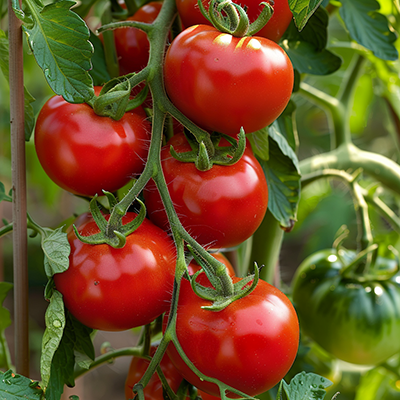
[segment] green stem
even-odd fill
[[[279,259],[280,251],[283,239],[284,233],[279,224],[279,223],[268,209],[267,212],[262,223],[253,236],[252,251],[250,259],[254,264],[255,261],[258,265],[263,267],[260,271],[260,278],[271,284],[277,284],[277,280],[276,277]]]

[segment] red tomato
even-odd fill
[[[174,244],[168,235],[148,220],[144,220],[138,229],[128,236],[126,244],[123,248],[116,249],[106,244],[94,245],[85,244],[78,239],[73,231],[69,230],[68,239],[71,247],[70,262],[68,270],[54,275],[54,281],[57,289],[63,296],[66,308],[83,324],[94,329],[110,331],[120,331],[147,324],[166,311],[169,307],[173,286],[176,254]],[[88,236],[100,231],[92,218],[88,217],[81,219],[82,224],[77,227],[82,236]],[[123,219],[125,225],[137,215],[129,211]]]
[[[133,357],[130,366],[127,378],[125,384],[125,396],[126,400],[133,399],[134,395],[132,391],[133,386],[141,379],[149,364],[149,360],[139,357]],[[161,369],[171,389],[176,393],[183,379],[183,378],[171,362],[167,354],[164,355],[160,363]],[[163,390],[161,381],[156,373],[154,374],[144,389],[145,400],[163,400]],[[151,355],[153,356],[156,350],[156,346],[152,346],[151,351]]]
[[[183,279],[179,297],[176,327],[177,336],[182,349],[199,371],[249,395],[254,396],[269,390],[282,379],[290,368],[296,356],[299,342],[299,326],[296,313],[289,299],[280,291],[261,279],[253,291],[242,299],[237,300],[221,311],[215,312],[200,308],[212,303],[195,295],[188,281]],[[170,343],[167,352],[174,365],[186,380],[201,390],[215,396],[221,395],[215,384],[202,380],[194,374],[181,358],[174,345]],[[211,287],[206,275],[200,275],[197,280],[202,284]],[[166,315],[164,321],[164,328],[168,316]],[[233,278],[234,283],[241,278]],[[230,397],[238,397],[230,393]]]
[[[170,144],[179,152],[191,150],[184,134],[177,134],[168,141],[167,145],[162,148],[161,155],[163,172],[168,186],[170,196],[183,226],[200,244],[208,248],[228,248],[240,244],[254,233],[262,221],[267,210],[268,198],[268,187],[262,168],[254,156],[250,148],[247,148],[242,158],[235,164],[231,166],[214,165],[209,171],[199,171],[193,163],[184,163],[177,160],[169,153]],[[158,226],[165,230],[170,227],[161,199],[153,181],[150,181],[144,191],[144,196],[149,218]]]
[[[81,104],[72,104],[67,102],[60,96],[54,96],[45,103],[39,114],[35,129],[35,146],[38,158],[45,172],[59,186],[72,193],[85,196],[103,195],[102,189],[113,192],[117,190],[129,182],[131,178],[143,171],[148,152],[151,127],[141,106],[128,112],[118,121],[96,115],[91,107],[85,103]],[[101,88],[96,88],[97,94]]]
[[[242,126],[247,134],[261,129],[272,123],[283,111],[288,103],[293,89],[294,75],[292,64],[283,49],[271,40],[255,36],[239,38],[219,31],[212,26],[198,25],[189,28],[182,32],[173,40],[166,54],[164,70],[166,91],[171,100],[178,109],[199,126],[206,130],[219,132],[234,136],[238,134]]]
[[[266,25],[261,30],[257,32],[257,36],[261,36],[269,39],[278,42],[283,35],[290,23],[293,17],[292,13],[289,7],[288,0],[275,0],[273,5],[274,11],[273,15]],[[211,25],[209,21],[202,15],[197,4],[197,0],[176,0],[179,15],[184,26],[187,27],[194,25],[202,24]],[[250,22],[254,22],[262,10],[259,0],[243,0],[245,1],[235,2],[243,7],[247,7],[247,12]],[[209,0],[202,0],[204,6],[208,11]]]
[[[213,253],[212,256],[219,261],[225,265],[228,272],[229,276],[233,277],[236,276],[234,269],[232,265],[226,257],[221,253]],[[188,267],[189,273],[190,275],[194,275],[201,268],[199,264],[194,260],[193,260],[189,263]]]
[[[119,62],[120,74],[125,75],[132,72],[137,72],[144,68],[147,64],[149,56],[149,42],[146,33],[136,28],[118,28],[113,31],[114,33],[115,44]],[[127,21],[138,21],[148,23],[152,23],[158,15],[162,5],[162,2],[150,2],[142,7],[132,16],[127,19]]]

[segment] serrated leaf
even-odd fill
[[[279,222],[282,227],[290,229],[293,225],[293,221],[297,221],[297,210],[300,194],[300,174],[297,156],[287,142],[283,135],[273,125],[269,129],[269,161],[259,160],[262,166],[267,179],[269,194],[268,208],[274,216]]]
[[[286,139],[291,148],[296,152],[299,144],[298,134],[296,124],[295,116],[296,108],[296,104],[291,100],[290,100],[285,110],[274,123],[278,130]]]
[[[0,202],[4,200],[5,201],[12,202],[12,200],[11,196],[7,195],[6,193],[4,184],[1,181],[0,184]]]
[[[286,395],[288,400],[321,400],[325,397],[326,393],[326,388],[332,385],[332,382],[325,378],[313,373],[309,373],[301,372],[292,379],[288,385],[284,380],[283,383],[283,389]]]
[[[294,20],[298,30],[302,30],[307,23],[309,19],[313,14],[320,4],[321,4],[322,0],[289,0],[289,6],[293,14]]]
[[[43,386],[47,386],[50,378],[50,374],[51,366],[54,354],[58,347],[62,337],[65,325],[65,320],[64,305],[61,293],[55,290],[54,290],[45,314],[45,322],[46,328],[42,340],[42,348],[40,364],[40,369]]]
[[[91,78],[88,72],[92,67],[90,60],[93,53],[93,47],[89,40],[90,33],[85,23],[77,14],[69,9],[76,3],[68,0],[62,0],[42,7],[38,0],[25,0],[31,13],[33,24],[23,25],[23,29],[27,35],[29,45],[39,66],[43,70],[46,80],[55,93],[62,96],[67,101],[73,103],[81,103],[93,98],[94,92]]]
[[[376,57],[386,60],[390,60],[394,61],[398,59],[399,55],[394,43],[398,37],[389,27],[389,23],[386,16],[378,12],[380,5],[376,0],[341,0],[342,7],[338,10],[351,36],[355,41],[373,52]]]
[[[74,353],[75,357],[75,361],[81,368],[88,369],[92,363],[95,357],[95,352],[92,340],[90,335],[94,330],[84,325],[73,317],[70,313],[69,315],[69,320],[72,326],[74,332],[75,338]]]
[[[5,335],[5,329],[10,326],[12,322],[9,310],[3,307],[3,303],[9,291],[12,289],[13,285],[7,282],[0,282],[0,368],[7,367],[9,366],[7,364],[10,359],[9,349]]]
[[[263,160],[268,161],[269,157],[269,145],[268,132],[268,128],[264,128],[260,130],[249,134],[247,136],[251,144],[252,149],[255,155],[259,158]]]
[[[342,63],[342,59],[328,50],[317,51],[311,43],[300,41],[284,41],[282,46],[288,55],[294,67],[298,72],[316,75],[328,75],[338,70]]]
[[[70,246],[67,238],[67,234],[61,230],[63,228],[58,228],[49,233],[44,237],[42,239],[42,247],[44,254],[44,266],[45,272],[48,278],[52,277],[55,273],[59,273],[63,272],[68,269],[69,263]]]
[[[21,375],[15,374],[10,370],[4,372],[0,372],[0,400],[17,400],[21,399],[28,400],[39,400],[42,398],[43,392],[40,388],[37,382],[31,380]]]
[[[25,140],[29,142],[35,123],[34,111],[32,105],[31,105],[35,100],[24,86],[24,120]],[[9,45],[8,40],[5,33],[0,29],[0,68],[7,81],[9,81]]]

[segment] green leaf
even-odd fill
[[[61,230],[63,229],[58,227],[55,231],[46,230],[46,234],[42,239],[42,247],[44,254],[44,266],[47,277],[52,277],[55,273],[59,273],[63,272],[68,269],[69,263],[70,246],[67,238],[67,234]],[[48,231],[51,233],[47,233]]]
[[[264,128],[260,130],[249,134],[247,136],[251,144],[252,149],[255,155],[259,158],[263,160],[268,161],[269,157],[269,145],[268,132],[268,128]]]
[[[316,75],[325,75],[333,73],[340,68],[342,61],[338,56],[326,49],[328,34],[329,15],[323,7],[319,7],[315,13],[310,19],[305,28],[300,33],[292,23],[285,33],[284,39],[282,46],[285,50],[290,58],[294,67],[298,72]]]
[[[92,59],[93,68],[90,72],[93,82],[94,86],[102,86],[111,79],[111,78],[107,70],[103,45],[99,37],[94,34],[90,31],[90,40],[94,47],[94,51]]]
[[[95,357],[95,353],[93,343],[90,335],[94,330],[84,325],[77,320],[70,314],[68,314],[71,325],[74,332],[75,338],[74,355],[75,353],[75,361],[81,368],[88,369],[92,363]]]
[[[0,282],[0,368],[9,367],[10,355],[8,346],[5,335],[5,329],[10,326],[12,322],[11,319],[9,310],[3,307],[3,303],[8,293],[13,286],[11,283],[5,282]]]
[[[20,375],[13,373],[10,369],[4,373],[0,372],[0,400],[17,400],[21,399],[28,400],[39,400],[42,398],[43,392],[38,385],[38,382],[30,380],[30,379]]]
[[[269,194],[268,208],[283,228],[291,229],[293,225],[293,221],[297,221],[297,210],[300,194],[300,174],[298,160],[296,155],[283,135],[277,129],[275,124],[269,128],[269,161],[259,159],[267,179]]]
[[[35,124],[35,120],[34,111],[32,105],[31,105],[35,100],[24,86],[24,120],[25,140],[29,142]],[[7,81],[9,80],[9,45],[8,40],[4,31],[0,30],[0,68]]]
[[[0,202],[4,200],[5,201],[12,202],[12,197],[6,194],[4,183],[0,182]]]
[[[32,24],[23,24],[23,29],[27,35],[29,45],[39,66],[43,71],[48,84],[56,94],[62,95],[65,100],[72,103],[79,103],[87,101],[93,97],[94,91],[91,78],[88,72],[92,67],[90,60],[93,53],[93,47],[89,40],[90,33],[85,23],[77,14],[69,9],[76,3],[68,0],[62,0],[43,7],[39,0],[26,0],[26,4],[31,12]]]
[[[275,122],[277,125],[279,132],[283,134],[292,149],[296,152],[299,144],[298,134],[295,119],[296,105],[291,99],[284,111]]]
[[[293,14],[294,20],[296,25],[299,30],[302,30],[307,23],[309,19],[313,14],[320,4],[321,4],[322,0],[289,0],[289,6]]]
[[[332,382],[325,378],[313,373],[309,373],[301,372],[292,379],[288,385],[284,380],[283,382],[283,390],[286,395],[288,400],[303,400],[307,399],[314,400],[321,400],[325,397],[326,393],[326,388],[332,385]]]
[[[301,73],[305,73],[315,75],[328,75],[338,70],[342,63],[342,59],[328,50],[317,51],[314,46],[310,43],[299,41],[287,41],[282,44],[282,46],[288,55],[293,65],[293,67]]]
[[[378,12],[380,5],[376,0],[341,0],[342,6],[339,10],[341,16],[352,38],[357,42],[373,52],[376,57],[386,60],[390,60],[394,61],[398,59],[399,55],[394,43],[398,36],[390,29],[388,20],[386,16]]]
[[[50,302],[45,314],[45,322],[46,328],[42,340],[42,348],[40,364],[40,369],[42,381],[42,384],[45,388],[49,382],[51,366],[54,354],[58,347],[62,337],[65,325],[64,305],[61,293],[55,290],[54,290],[50,300]]]

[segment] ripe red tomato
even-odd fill
[[[54,281],[57,289],[63,296],[66,308],[83,324],[94,329],[113,331],[125,330],[149,323],[168,309],[173,286],[176,254],[174,244],[168,235],[149,221],[145,219],[138,229],[128,236],[126,244],[123,248],[116,249],[106,244],[94,245],[85,244],[78,239],[73,231],[69,229],[68,238],[71,248],[71,253],[69,259],[70,264],[68,270],[54,275]],[[77,227],[82,236],[87,236],[99,232],[98,228],[93,219],[88,216],[80,220],[82,224]],[[129,211],[123,219],[125,225],[137,215]]]
[[[262,221],[267,210],[268,198],[268,186],[262,169],[249,147],[245,151],[244,155],[236,164],[229,166],[214,165],[209,171],[199,171],[193,163],[184,163],[177,160],[171,155],[169,150],[171,145],[179,152],[192,150],[182,132],[172,137],[162,149],[161,154],[163,172],[168,186],[170,196],[183,226],[200,244],[208,248],[226,248],[236,246],[251,236],[256,230]],[[165,230],[169,228],[168,220],[159,194],[151,180],[144,190],[144,196],[149,218],[158,226]]]
[[[247,134],[261,129],[272,123],[283,111],[288,103],[293,89],[294,75],[293,68],[290,60],[282,48],[272,41],[261,37],[236,37],[219,31],[212,26],[198,25],[186,29],[173,40],[166,54],[164,69],[166,91],[170,99],[179,110],[199,126],[207,130],[219,132],[236,136],[242,126]]]
[[[261,279],[253,291],[242,299],[237,300],[221,311],[213,312],[200,307],[210,305],[210,301],[202,299],[195,294],[187,280],[182,280],[177,313],[176,331],[179,342],[184,352],[200,372],[207,376],[215,378],[251,396],[265,392],[278,383],[285,375],[290,368],[296,356],[299,343],[299,326],[296,313],[289,299],[280,291]],[[174,345],[170,344],[166,349],[171,361],[186,380],[201,390],[215,396],[221,395],[215,384],[202,380],[194,374],[181,358]],[[203,274],[198,277],[199,283],[211,287],[207,277]],[[234,283],[241,278],[233,278]],[[164,320],[164,328],[167,318],[167,314]],[[230,397],[238,396],[230,393]]]
[[[273,15],[266,25],[261,30],[257,32],[257,36],[261,36],[269,39],[278,42],[285,32],[293,17],[292,13],[289,7],[288,0],[275,0],[273,5],[274,11]],[[179,15],[184,26],[187,27],[194,25],[202,24],[211,25],[209,21],[202,15],[197,4],[197,0],[176,0]],[[235,2],[243,7],[247,7],[246,13],[247,12],[250,22],[254,22],[262,10],[259,0],[243,0],[245,1]],[[208,11],[209,0],[202,0],[204,6]]]
[[[221,253],[213,253],[212,256],[225,265],[228,272],[229,276],[233,277],[236,276],[235,271],[232,265],[228,259]],[[188,267],[189,273],[190,275],[194,275],[201,268],[199,264],[194,260],[193,260],[189,263]]]
[[[45,172],[59,186],[72,193],[85,196],[103,195],[102,189],[113,192],[117,190],[129,182],[131,178],[143,171],[148,152],[151,127],[142,106],[128,112],[118,121],[96,115],[91,107],[87,104],[72,104],[67,102],[60,96],[54,96],[45,103],[39,114],[35,129],[35,146],[38,158]],[[96,88],[97,93],[101,90]]]
[[[126,400],[133,399],[134,396],[132,390],[133,386],[141,379],[149,364],[149,360],[139,357],[133,357],[130,366],[127,378],[125,384],[125,396]],[[160,363],[161,369],[171,389],[176,393],[183,379],[170,360],[167,354],[164,355]],[[144,393],[146,400],[163,400],[163,390],[161,381],[156,373],[154,374],[144,389]],[[153,356],[157,347],[153,345],[150,352],[151,356]]]
[[[144,68],[147,64],[149,56],[149,50],[150,46],[146,33],[136,28],[119,28],[114,30],[114,40],[119,63],[120,73],[122,76],[132,72],[137,72]],[[162,5],[162,2],[153,1],[143,6],[132,16],[127,19],[127,21],[136,21],[148,23],[152,23],[158,15]]]

